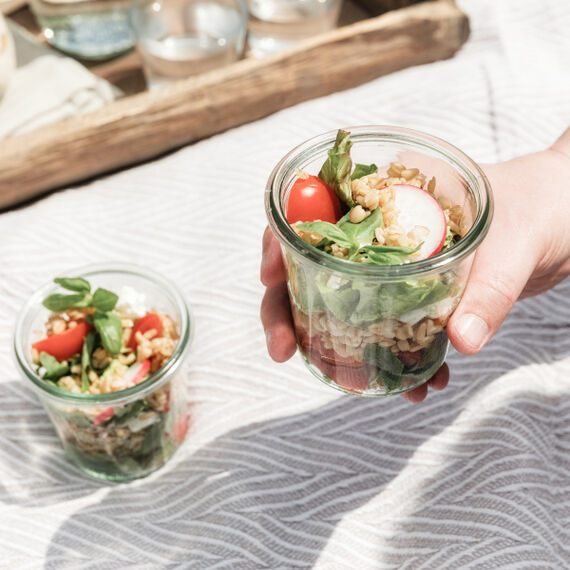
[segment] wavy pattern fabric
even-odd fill
[[[262,288],[258,280],[261,235],[264,229],[263,190],[271,168],[284,153],[309,136],[341,126],[376,123],[409,126],[444,137],[481,162],[500,160],[548,146],[570,122],[570,3],[561,1],[465,0],[460,3],[471,17],[472,38],[454,59],[403,71],[351,90],[299,105],[138,167],[51,196],[0,216],[0,537],[0,567],[14,569],[139,569],[178,568],[228,570],[315,568],[319,570],[354,569],[570,569],[570,280],[541,296],[518,303],[493,341],[476,357],[448,356],[453,378],[448,388],[415,407],[400,398],[373,400],[340,395],[311,378],[298,357],[282,366],[269,361],[258,316]],[[72,267],[110,259],[149,265],[175,280],[192,306],[196,325],[192,354],[184,369],[193,415],[189,437],[174,459],[162,470],[141,481],[109,486],[84,478],[68,464],[48,418],[31,389],[18,376],[10,354],[13,322],[26,298],[37,286]]]

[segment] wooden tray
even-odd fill
[[[229,66],[189,78],[155,92],[144,91],[139,59],[135,52],[108,64],[91,65],[91,70],[122,88],[129,95],[92,113],[71,118],[26,134],[0,141],[0,209],[11,207],[54,189],[149,159],[198,140],[257,119],[300,102],[356,86],[385,74],[411,66],[451,57],[467,39],[469,32],[467,16],[450,0],[426,1],[373,17],[366,17],[369,12],[347,2],[339,28],[310,40],[304,41],[288,51],[262,59],[246,58]],[[381,9],[387,3],[409,4],[418,0],[362,0],[370,10]],[[22,24],[26,13],[21,11],[11,16]]]

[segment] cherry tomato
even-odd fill
[[[310,337],[302,336],[300,343],[303,351],[306,356],[319,370],[325,374],[338,385],[347,391],[359,394],[367,389],[369,380],[373,372],[367,363],[357,361],[349,357],[342,357],[334,352],[332,349],[326,349],[321,339],[317,336]]]
[[[134,325],[127,346],[127,347],[135,351],[137,345],[136,340],[136,333],[139,332],[143,334],[153,329],[157,332],[155,338],[162,337],[163,333],[163,326],[162,321],[159,315],[155,313],[148,313],[137,320]]]
[[[342,211],[341,204],[333,189],[317,177],[312,175],[307,178],[298,178],[294,183],[288,198],[287,209],[287,221],[291,224],[298,222],[309,222],[318,220],[336,223],[342,216]]]
[[[91,325],[84,321],[80,321],[75,327],[68,329],[61,333],[51,335],[37,342],[32,345],[39,353],[44,352],[48,353],[59,361],[67,360],[80,352],[82,348],[84,340],[91,327]]]

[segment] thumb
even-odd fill
[[[486,344],[497,331],[523,290],[535,267],[533,256],[524,247],[506,251],[504,244],[492,239],[483,244],[476,254],[463,298],[448,324],[447,331],[450,340],[456,349],[463,354],[475,354]]]

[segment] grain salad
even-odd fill
[[[452,270],[421,279],[412,279],[383,282],[346,276],[341,272],[314,269],[286,251],[285,259],[289,280],[288,284],[298,345],[302,356],[324,376],[326,381],[345,391],[359,394],[398,393],[415,385],[417,379],[435,366],[447,349],[446,324],[458,303],[464,275]],[[325,255],[347,263],[365,266],[396,266],[418,262],[443,254],[459,243],[470,229],[462,206],[451,202],[435,176],[428,176],[417,166],[394,161],[379,167],[375,164],[353,164],[350,154],[352,144],[350,133],[340,130],[318,175],[298,169],[287,199],[287,220],[299,238]]]
[[[146,306],[145,295],[126,285],[118,294],[101,287],[92,290],[91,284],[82,277],[54,279],[62,290],[43,299],[43,306],[50,311],[38,339],[30,345],[31,358],[42,381],[65,393],[81,398],[88,404],[101,396],[119,398],[119,404],[103,406],[87,405],[58,407],[57,417],[52,417],[68,453],[81,465],[87,464],[90,471],[106,473],[112,478],[130,478],[161,465],[183,439],[188,425],[185,406],[177,403],[172,382],[161,383],[156,389],[144,392],[138,400],[126,396],[123,404],[120,400],[122,392],[129,394],[137,387],[141,387],[169,363],[179,343],[178,325],[168,314]]]

